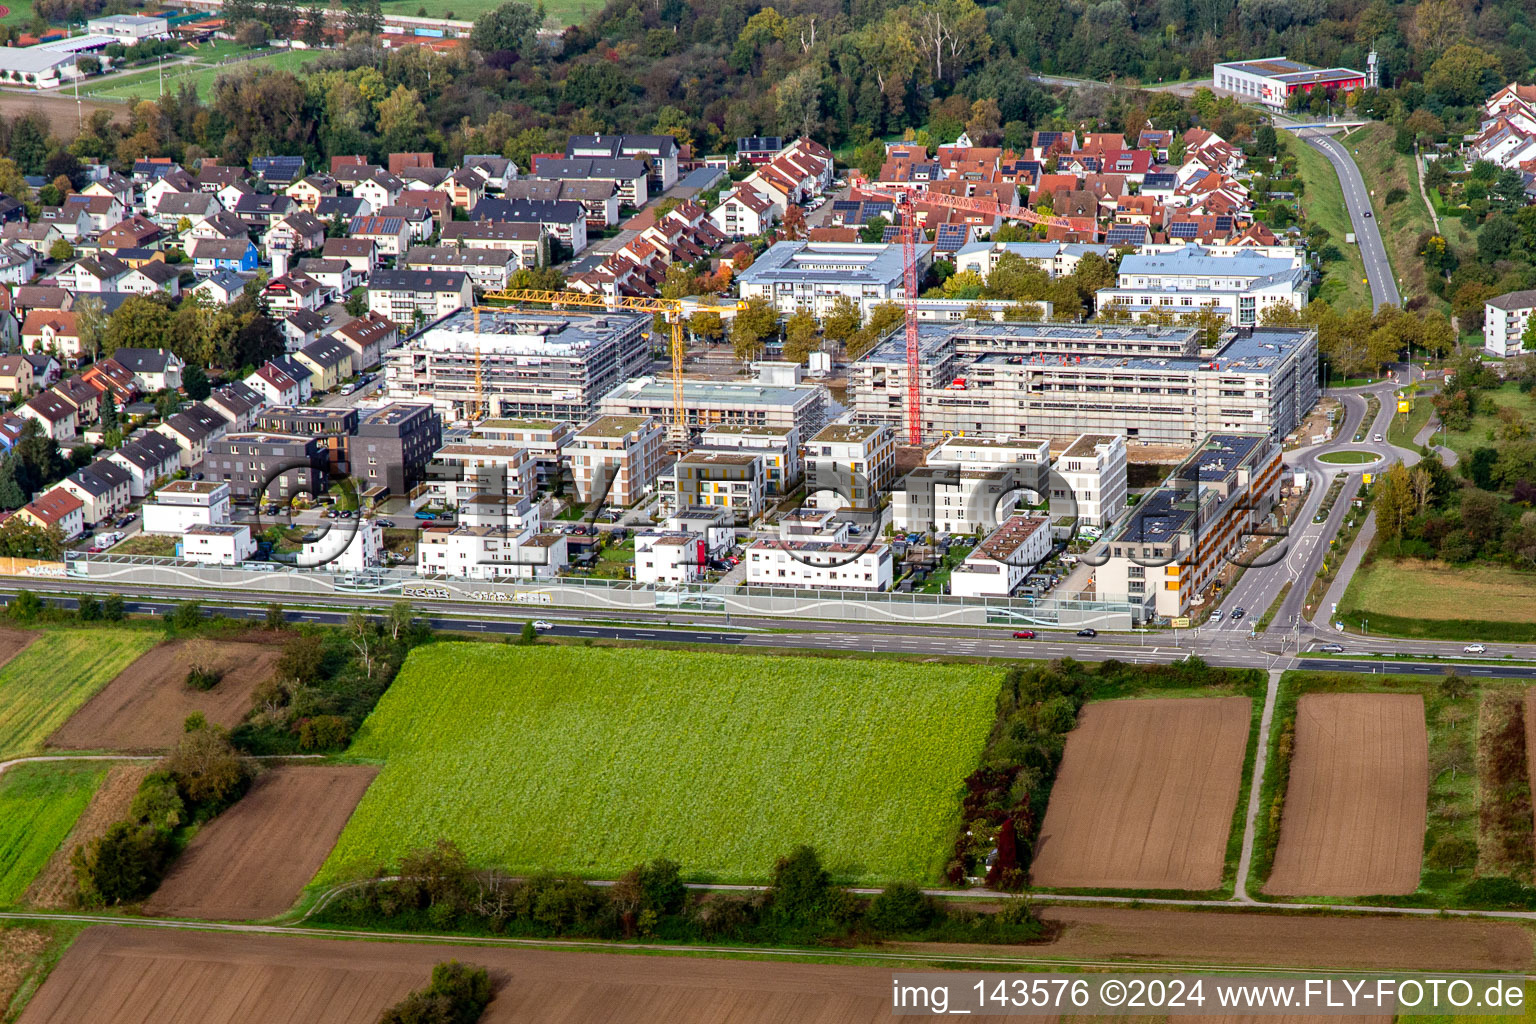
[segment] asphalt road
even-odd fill
[[[1343,143],[1315,129],[1302,129],[1297,132],[1298,136],[1325,156],[1338,174],[1344,195],[1346,208],[1352,223],[1368,279],[1374,308],[1387,304],[1402,305],[1401,297],[1374,217],[1370,216],[1372,209],[1369,191],[1357,166]]]

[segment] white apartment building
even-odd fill
[[[472,434],[471,441],[514,442],[528,450],[535,465],[538,488],[552,490],[563,472],[565,449],[574,438],[576,428],[566,421],[541,419],[486,419],[475,425]]]
[[[465,525],[424,526],[419,533],[417,573],[425,576],[442,575],[460,579],[491,580],[509,578],[553,579],[568,563],[566,538],[562,535],[537,533],[532,525],[517,526]]]
[[[880,591],[889,589],[894,575],[891,547],[881,541],[867,545],[855,542],[812,539],[801,540],[766,539],[753,542],[746,550],[747,582],[752,585],[824,589],[842,589]]]
[[[755,455],[763,460],[766,477],[766,493],[770,495],[784,494],[794,489],[801,477],[801,445],[798,428],[791,426],[765,426],[721,425],[705,429],[700,436],[694,451],[739,451]]]
[[[718,508],[688,507],[673,513],[664,521],[665,533],[689,533],[701,536],[705,543],[708,558],[721,558],[729,553],[736,543],[736,533],[734,517],[728,509]]]
[[[1152,314],[1176,317],[1207,311],[1218,312],[1234,327],[1252,327],[1260,322],[1266,309],[1283,304],[1300,311],[1307,303],[1308,286],[1307,271],[1292,261],[1245,254],[1225,257],[1209,256],[1202,247],[1190,245],[1165,253],[1137,253],[1122,257],[1115,286],[1096,291],[1096,307],[1101,313],[1111,308],[1135,315]]]
[[[230,486],[225,482],[208,480],[198,481],[185,479],[171,481],[159,488],[152,501],[146,501],[142,508],[142,529],[144,533],[154,535],[182,535],[193,525],[223,525],[230,522]]]
[[[1536,309],[1536,290],[1522,290],[1494,297],[1485,303],[1484,344],[1488,353],[1499,358],[1506,358],[1521,354],[1524,350],[1523,336],[1528,326],[1532,312]]]
[[[708,552],[706,539],[696,532],[640,532],[635,539],[635,579],[638,583],[656,585],[676,585],[695,582],[702,578]]]
[[[384,545],[381,526],[373,517],[339,521],[314,540],[307,540],[303,543],[300,556],[300,564],[341,572],[360,572],[382,565],[384,560]]]
[[[567,458],[572,474],[578,500],[585,503],[601,500],[612,506],[632,506],[654,486],[657,478],[664,434],[660,425],[653,417],[604,415],[598,418],[577,432],[567,451]]]
[[[466,441],[447,444],[438,449],[427,482],[431,498],[450,508],[457,508],[478,495],[490,495],[512,500],[535,497],[539,488],[539,472],[533,453],[523,442],[473,438]]]
[[[808,506],[815,508],[837,509],[847,507],[870,509],[878,508],[882,498],[894,482],[896,435],[890,427],[880,424],[833,423],[821,428],[804,446],[804,466]]]
[[[898,530],[957,535],[991,532],[1010,517],[1021,499],[1048,500],[1045,477],[1051,461],[1048,440],[953,436],[927,453],[926,465],[910,472],[894,495],[892,506],[893,523]]]
[[[184,559],[204,564],[229,566],[245,561],[254,556],[256,547],[248,525],[227,523],[219,524],[205,524],[197,523],[190,526],[184,531],[179,556]]]
[[[662,512],[667,515],[678,509],[694,506],[729,508],[736,523],[748,524],[762,514],[765,502],[766,476],[763,460],[754,453],[728,451],[693,451],[677,459],[672,469],[661,477]]]
[[[1050,496],[1054,512],[1071,495],[1078,524],[1104,528],[1117,519],[1125,509],[1128,493],[1126,441],[1122,435],[1099,435],[1085,434],[1074,440],[1055,461],[1055,472],[1066,487],[1053,486]]]
[[[736,278],[741,299],[768,298],[784,315],[806,308],[820,318],[830,312],[838,297],[852,298],[866,318],[875,305],[905,299],[903,248],[899,243],[880,244],[785,241],[773,245]],[[934,247],[930,242],[917,245],[918,279],[922,279],[932,262]]]
[[[954,567],[950,577],[950,593],[954,596],[979,597],[1006,597],[1011,595],[1035,567],[1049,555],[1052,547],[1049,516],[1037,514],[1012,515],[974,548],[961,564]]]
[[[986,279],[1004,255],[1012,255],[1024,260],[1026,264],[1044,271],[1052,277],[1068,276],[1074,272],[1079,261],[1086,255],[1092,254],[1107,258],[1114,254],[1114,247],[1102,244],[1055,242],[987,242],[968,242],[955,253],[956,272],[973,272]]]

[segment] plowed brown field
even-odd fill
[[[1060,927],[1053,942],[1025,947],[961,947],[943,944],[892,944],[897,947],[952,953],[959,949],[996,955],[1022,955],[1069,960],[1106,960],[1128,964],[1157,963],[1374,970],[1529,972],[1534,965],[1531,934],[1522,923],[1416,917],[1301,915],[1066,906],[1041,906],[1041,917]]]
[[[20,1017],[23,1024],[374,1024],[383,1009],[427,981],[433,964],[453,958],[487,967],[500,986],[480,1024],[891,1024],[891,967],[838,966],[391,943],[344,942],[300,937],[187,933],[97,925],[82,934]],[[996,1017],[967,1017],[979,1021],[1002,1021]]]
[[[34,642],[41,634],[35,631],[7,629],[0,629],[0,667],[8,662]]]
[[[230,920],[269,918],[291,907],[325,859],[378,769],[366,766],[277,767],[261,775],[244,798],[197,833],[143,909],[148,914]]]
[[[271,676],[282,651],[280,646],[251,643],[211,643],[217,660],[226,669],[219,683],[210,690],[199,692],[184,684],[189,668],[189,649],[186,643],[175,642],[156,646],[130,665],[48,738],[47,746],[64,749],[101,749],[126,752],[157,751],[173,746],[182,732],[184,718],[199,710],[212,722],[229,728],[237,724],[248,710],[254,688]]]
[[[1427,810],[1428,750],[1422,698],[1415,694],[1304,694],[1298,702],[1294,750],[1273,869],[1264,888],[1265,893],[1325,896],[1350,896],[1410,893],[1419,885]]]
[[[1070,734],[1040,834],[1038,850],[1031,868],[1031,881],[1041,887],[1214,890],[1221,883],[1228,836],[1240,786],[1242,766],[1251,722],[1251,706],[1248,697],[1124,700],[1089,704],[1081,710],[1078,727]]]
[[[1526,689],[1525,695],[1524,716],[1526,736],[1526,745],[1527,768],[1531,791],[1533,808],[1536,808],[1536,686]]]

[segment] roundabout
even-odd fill
[[[1329,465],[1366,465],[1381,461],[1384,457],[1379,453],[1373,450],[1348,448],[1319,454],[1315,457],[1317,462]]]

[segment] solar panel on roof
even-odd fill
[[[834,200],[833,205],[834,211],[856,211],[862,206],[861,202],[856,200]]]
[[[1133,244],[1140,244],[1146,240],[1146,227],[1138,225],[1113,226],[1109,231],[1106,240],[1108,245]]]
[[[900,228],[897,226],[886,226],[883,231],[882,238],[882,242],[887,243],[900,241]]]
[[[1225,230],[1229,231],[1233,228],[1234,222],[1233,218],[1229,215],[1217,215],[1215,219],[1215,225],[1217,230]]]
[[[1176,222],[1168,226],[1168,233],[1171,237],[1188,238],[1193,238],[1198,234],[1197,225],[1193,222],[1184,221],[1186,222]]]

